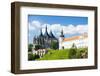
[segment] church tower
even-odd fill
[[[62,31],[61,29],[61,34],[59,38],[59,49],[63,49],[64,48],[62,44],[62,43],[64,39],[63,29]]]

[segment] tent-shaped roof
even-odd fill
[[[40,33],[39,37],[43,37],[42,29],[40,29]]]
[[[53,34],[51,30],[50,33],[51,34],[49,34],[51,38],[56,38]]]
[[[44,38],[45,37],[51,38],[50,37],[47,31],[47,27],[46,25],[46,30],[44,34]]]

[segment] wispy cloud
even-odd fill
[[[88,26],[86,25],[75,25],[77,26],[71,25],[67,25],[69,26],[63,26],[64,34],[73,34],[77,33],[81,34],[88,31]]]
[[[46,25],[48,27],[48,31],[49,33],[51,29],[53,33],[58,37],[59,37],[60,33],[60,32],[63,28],[64,34],[77,34],[75,33],[81,34],[85,32],[88,32],[88,26],[86,25],[73,25],[69,24],[69,25],[55,24],[45,24],[47,23],[43,24],[42,24],[38,21],[31,21],[33,22],[29,23],[29,31],[35,31],[32,33],[37,34],[38,34],[41,27],[44,34],[45,30]]]
[[[29,23],[29,30],[31,30],[40,29],[41,25],[42,24],[38,21],[33,21]]]

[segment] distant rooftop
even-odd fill
[[[63,42],[75,40],[84,39],[88,37],[87,33],[83,33],[85,34],[82,34],[78,36],[73,36],[68,38],[64,38]]]

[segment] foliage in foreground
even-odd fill
[[[88,56],[88,48],[75,48],[71,47],[73,48],[67,49],[58,50],[48,49],[48,53],[46,54],[42,57],[41,58],[37,55],[33,54],[29,54],[28,56],[28,60],[56,60],[60,59],[58,60],[65,59],[74,59],[87,58]]]
[[[55,49],[54,50],[58,49],[58,42],[52,41],[51,42],[51,46],[50,44],[51,49]]]
[[[33,44],[28,44],[28,52],[31,52],[32,50]]]
[[[29,54],[28,55],[28,60],[34,60],[39,58],[39,55],[36,55],[31,53]]]
[[[87,58],[88,56],[88,48],[81,48],[75,49],[71,48],[68,55],[69,55],[69,59],[74,59]]]
[[[70,49],[68,56],[69,59],[73,59],[86,58],[88,57],[88,53],[87,55],[88,51],[88,48],[77,48],[75,44],[73,43],[72,47]]]

